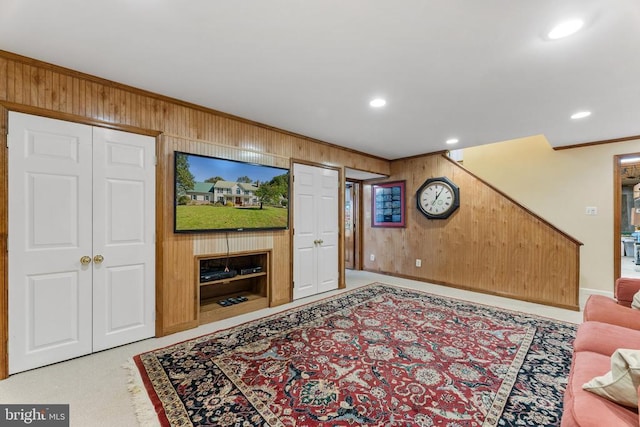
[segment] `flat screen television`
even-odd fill
[[[175,190],[174,217],[174,232],[179,233],[199,233],[204,232],[270,230],[287,229],[289,225],[289,169],[264,165],[175,151],[174,162],[174,186]]]

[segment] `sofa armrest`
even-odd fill
[[[640,290],[640,279],[635,278],[622,277],[616,280],[615,285],[614,294],[619,304],[628,307],[630,307],[633,300],[633,296]]]
[[[586,302],[583,313],[583,320],[601,322],[620,326],[631,329],[640,330],[640,310],[636,310],[619,304],[611,298],[600,295],[591,295]]]

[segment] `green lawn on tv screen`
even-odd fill
[[[288,210],[284,208],[265,206],[261,209],[258,207],[237,208],[231,207],[223,207],[208,205],[180,205],[176,207],[176,231],[199,230],[218,229],[261,228],[283,228],[287,226],[288,214]]]

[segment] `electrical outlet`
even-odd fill
[[[421,267],[422,263],[421,259],[416,259],[415,262],[415,266],[417,267]]]
[[[370,254],[370,261],[375,261],[375,256],[374,254]]]

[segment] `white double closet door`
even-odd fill
[[[9,316],[9,374],[15,373],[154,336],[155,278],[155,138],[81,124],[9,112],[9,236],[8,240]]]
[[[339,232],[340,228],[339,219],[339,178],[337,170],[293,163],[294,230],[294,251],[293,256],[294,266],[293,271],[294,279],[293,298],[297,299],[332,290],[338,289],[339,283]]]

